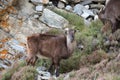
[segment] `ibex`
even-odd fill
[[[52,61],[52,63],[49,69],[50,71],[53,66],[55,67],[55,75],[58,76],[59,76],[59,68],[61,59],[65,59],[69,58],[72,54],[75,48],[76,44],[75,37],[75,33],[76,31],[72,29],[67,28],[65,31],[65,35],[57,35],[41,34],[35,34],[33,35],[28,37],[27,40],[27,52],[28,50],[27,56],[27,60],[26,58],[27,64],[31,64],[34,65],[38,57],[38,55],[42,55],[43,56],[51,59]]]
[[[112,32],[113,34],[119,27],[120,29],[120,0],[107,0],[107,2],[105,8],[101,9],[101,10],[98,15],[101,21],[103,22],[104,26],[102,30],[104,33],[105,30],[103,29],[107,29],[108,26],[111,26]]]

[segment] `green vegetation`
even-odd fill
[[[10,68],[3,73],[2,75],[2,79],[0,80],[34,80],[35,76],[37,73],[35,68],[31,66],[32,67],[28,66],[24,66],[26,65],[25,61],[18,61],[20,62],[16,62],[13,66],[14,67]]]
[[[83,18],[82,18],[79,16],[75,14],[71,13],[61,10],[53,9],[54,12],[62,16],[68,20],[70,25],[68,26],[70,27],[74,26],[74,28],[76,28],[78,30],[82,30],[83,29],[85,25],[84,26],[84,22]]]
[[[80,17],[79,16],[72,13],[67,12],[59,10],[54,9],[53,11],[67,19],[69,22],[69,27],[75,28],[77,31],[75,37],[76,35],[76,40],[78,45],[80,44],[84,46],[83,50],[76,48],[73,54],[70,58],[66,60],[62,60],[60,64],[61,64],[60,69],[60,73],[64,73],[69,72],[74,70],[78,70],[80,68],[84,66],[91,66],[96,64],[100,62],[104,59],[111,59],[112,61],[113,57],[112,56],[108,56],[105,51],[105,47],[103,45],[103,37],[100,30],[101,30],[102,25],[103,25],[100,20],[94,21],[89,25],[91,26],[85,26],[84,24],[84,20]],[[3,75],[4,75],[2,79],[3,80],[10,80],[11,77],[14,76],[16,77],[14,80],[17,80],[17,77],[16,74],[22,80],[34,80],[36,72],[35,68],[39,66],[44,66],[48,68],[49,68],[50,64],[51,64],[50,60],[38,59],[38,61],[36,63],[35,67],[25,66],[25,63],[23,62],[19,62],[18,65],[12,68],[7,70]],[[115,63],[106,69],[112,72],[116,72],[120,73],[120,67],[119,63]],[[52,29],[46,33],[51,34],[59,34],[63,33],[63,30],[56,29]],[[74,77],[75,75],[74,71],[73,73],[70,74],[70,77]],[[112,80],[118,80],[120,79],[119,77],[116,77]],[[63,80],[63,77],[59,77],[59,79],[57,80]],[[20,72],[24,72],[22,74],[18,75]],[[92,71],[93,67],[92,69],[91,67],[91,73]],[[96,80],[96,77],[95,78]]]
[[[18,71],[18,69],[24,66],[25,66],[25,62],[23,61],[18,62],[20,63],[15,63],[15,65],[11,68],[10,68],[3,73],[2,78],[1,80],[10,80],[13,74],[17,71]]]

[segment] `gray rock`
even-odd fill
[[[60,1],[65,3],[68,4],[68,0],[60,0]]]
[[[25,52],[25,48],[19,44],[21,43],[17,41],[18,40],[12,39],[7,42],[5,43],[14,50],[19,53],[24,53]]]
[[[25,21],[21,21],[14,17],[9,17],[9,22],[8,20],[9,26],[9,33],[13,36],[14,36],[15,39],[22,43],[26,43],[26,37],[35,33],[41,33],[46,32],[49,28],[44,24],[36,19],[32,18],[29,18]]]
[[[74,11],[73,12],[85,18],[89,17],[90,16],[94,16],[93,12],[90,10],[89,10],[82,5],[80,4],[78,4],[74,6]]]
[[[98,20],[99,19],[98,15],[95,15],[94,17],[94,21]]]
[[[49,72],[45,71],[47,69],[44,67],[39,67],[36,69],[39,74],[38,75],[37,80],[49,80],[51,76],[51,74]]]
[[[74,6],[74,8],[73,12],[79,15],[81,15],[83,12],[83,10],[82,10],[84,6],[83,6],[79,4],[78,4]]]
[[[44,4],[48,4],[49,2],[49,0],[30,0],[33,4],[37,5],[41,3]]]
[[[93,2],[92,1],[92,0],[85,0],[79,4],[83,5],[87,5]]]
[[[83,6],[87,9],[89,9],[91,7],[88,5]]]
[[[63,80],[70,80],[70,74],[68,74],[66,75],[65,76]]]
[[[43,7],[44,9],[43,5],[40,5],[36,6],[35,10],[38,11],[43,11]]]
[[[44,9],[42,16],[40,18],[41,21],[51,27],[58,28],[62,28],[68,26],[69,23],[66,19],[59,15],[48,9]]]
[[[38,17],[40,16],[36,14],[35,13],[33,17],[36,19],[40,18]]]
[[[21,17],[22,20],[25,20],[31,16],[31,14],[33,14],[35,10],[34,9],[34,5],[28,2],[28,0],[16,0],[16,3],[13,3],[17,6],[15,6],[16,10],[17,8],[18,14],[17,16]]]
[[[59,1],[58,6],[58,8],[62,9],[65,8],[65,4],[63,2]]]
[[[81,0],[66,0],[69,2],[73,4],[81,2]]]
[[[66,10],[71,11],[72,11],[72,7],[69,5],[68,4],[65,8]]]

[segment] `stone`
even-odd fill
[[[37,80],[49,80],[51,76],[51,74],[49,72],[45,71],[47,69],[44,67],[39,67],[36,69],[39,74],[38,75]]]
[[[74,6],[74,11],[72,11],[80,16],[84,17],[85,18],[89,17],[90,16],[94,16],[93,12],[90,10],[86,9],[83,5],[79,4],[78,4]]]
[[[66,75],[65,76],[63,80],[70,80],[70,74],[68,74]]]
[[[82,10],[84,6],[77,4],[79,5],[75,5],[74,8],[73,12],[79,15],[79,16],[82,15],[83,11],[84,10]]]
[[[69,5],[68,4],[65,8],[66,10],[71,11],[74,9]]]
[[[36,14],[35,13],[33,17],[36,19],[40,18],[38,17],[40,16]]]
[[[94,22],[95,21],[99,19],[97,14],[96,16],[95,14],[94,18]]]
[[[87,9],[89,9],[91,7],[88,5],[83,6]]]
[[[48,4],[49,2],[49,0],[30,0],[33,4],[37,5],[41,3],[42,4]]]
[[[18,40],[12,39],[10,40],[7,42],[6,41],[6,45],[12,49],[13,50],[19,53],[24,53],[25,52],[25,48],[19,44],[21,43],[17,41]],[[11,53],[14,53],[12,52],[8,51]]]
[[[40,5],[36,6],[35,10],[38,11],[43,11],[43,5]]]
[[[60,0],[60,1],[65,3],[68,4],[68,0]]]
[[[92,3],[92,0],[85,0],[79,4],[83,5],[87,5]]]
[[[58,6],[58,8],[62,9],[65,8],[65,4],[63,2],[59,1]]]
[[[57,28],[63,28],[67,26],[68,26],[69,23],[66,19],[59,15],[48,9],[44,9],[42,16],[40,17],[40,21],[41,21],[46,24],[50,27]]]
[[[69,4],[70,3],[75,4],[81,2],[81,0],[67,0]]]
[[[34,18],[27,18],[29,19],[25,21],[17,19],[18,18],[13,17],[9,17],[9,22],[8,20],[9,26],[9,33],[13,36],[14,36],[15,39],[22,43],[26,44],[26,40],[27,36],[31,35],[35,33],[41,33],[45,32],[49,29],[46,25]]]
[[[0,29],[0,43],[1,41],[1,40],[12,37],[7,33],[4,31]]]

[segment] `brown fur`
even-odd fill
[[[112,29],[112,33],[114,33],[119,27],[120,29],[120,0],[109,0],[104,9],[100,11],[100,13],[98,15],[100,19],[103,23],[105,25],[109,22],[110,22],[111,28]],[[106,25],[105,27],[107,27]]]
[[[28,52],[27,57],[27,64],[31,64],[34,65],[37,59],[37,55],[41,55],[49,58],[52,60],[52,64],[49,70],[51,69],[54,64],[56,71],[56,73],[55,71],[57,77],[59,75],[59,71],[57,70],[59,70],[60,60],[62,59],[66,59],[70,57],[73,52],[74,49],[73,48],[75,42],[74,39],[73,39],[72,43],[74,44],[70,45],[69,44],[69,49],[67,45],[67,39],[66,41],[67,37],[64,35],[56,35],[40,34],[35,34],[33,35],[28,37],[27,40],[27,48]],[[69,31],[69,33],[72,37],[73,38],[74,38],[74,33],[73,31]]]

